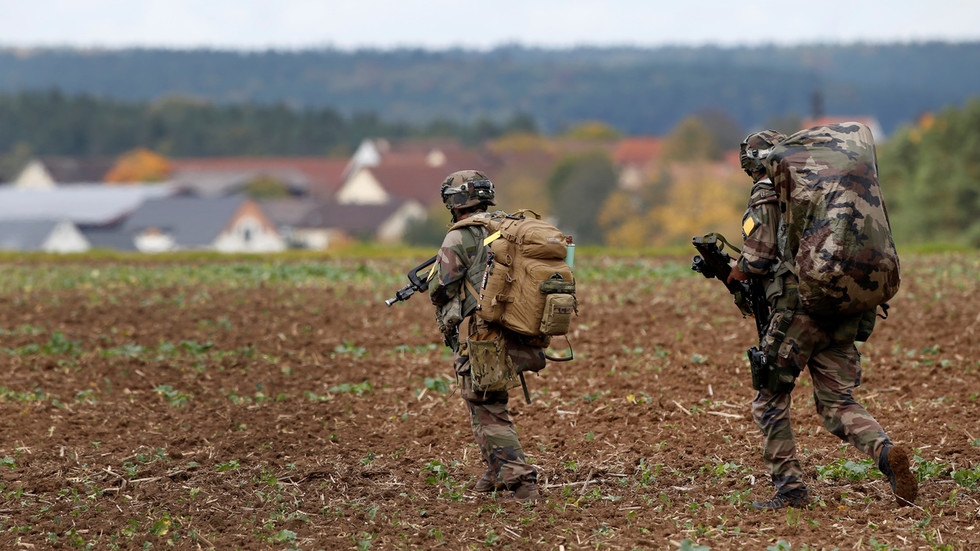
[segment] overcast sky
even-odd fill
[[[746,0],[173,0],[0,0],[0,46],[211,47],[224,49],[315,48],[328,46],[345,49],[410,47],[487,49],[504,44],[550,47],[632,45],[636,46],[797,44],[837,42],[900,42],[925,40],[980,41],[980,0],[813,0],[802,2],[770,2]]]

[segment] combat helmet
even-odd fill
[[[740,144],[740,163],[742,168],[747,174],[751,176],[759,172],[764,172],[765,168],[762,163],[777,144],[785,140],[786,136],[774,130],[765,130],[749,134]]]
[[[494,186],[487,176],[478,171],[472,170],[464,170],[451,173],[441,185],[441,198],[447,209],[451,210],[468,208],[480,205],[494,205]]]

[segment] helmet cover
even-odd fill
[[[462,209],[476,206],[481,204],[494,205],[494,185],[483,173],[473,170],[464,170],[451,173],[441,185],[440,195],[447,209]]]
[[[785,140],[786,136],[774,130],[765,130],[749,134],[740,144],[740,163],[743,170],[750,176],[756,173],[765,171],[765,167],[762,163],[776,145]]]

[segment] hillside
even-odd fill
[[[177,96],[224,104],[237,103],[282,104],[297,108],[331,108],[346,116],[372,112],[383,119],[419,123],[441,119],[458,121],[503,120],[519,112],[531,115],[543,131],[556,131],[586,119],[602,120],[629,134],[664,134],[689,113],[721,110],[745,128],[757,127],[775,118],[809,115],[813,111],[815,93],[820,95],[825,114],[874,115],[888,134],[922,113],[960,104],[980,91],[980,74],[962,68],[980,66],[980,43],[916,43],[883,45],[861,44],[739,48],[588,48],[549,50],[510,46],[483,52],[463,50],[326,50],[245,52],[206,50],[44,50],[0,49],[0,92],[58,89],[69,95],[84,94],[129,101],[144,101]]]

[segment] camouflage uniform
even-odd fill
[[[459,355],[458,350],[454,355],[454,369],[461,382],[462,396],[470,412],[472,431],[491,476],[496,476],[496,486],[513,490],[521,485],[536,482],[537,470],[527,462],[514,425],[508,411],[508,391],[474,391],[467,358]],[[437,261],[437,280],[430,284],[430,299],[436,307],[440,328],[451,330],[444,321],[449,317],[451,326],[455,314],[445,312],[458,308],[460,320],[469,319],[467,334],[473,334],[487,323],[472,315],[477,299],[467,290],[466,279],[474,289],[479,288],[487,256],[483,241],[487,233],[482,225],[472,225],[451,230],[446,236],[439,251]],[[545,360],[543,351],[521,346],[508,347],[508,353],[518,371],[543,367]],[[490,216],[479,212],[470,217]]]
[[[831,319],[811,317],[800,309],[795,275],[780,262],[779,239],[780,205],[771,181],[765,177],[754,183],[743,221],[744,244],[737,268],[746,274],[768,278],[767,293],[773,313],[761,346],[770,358],[775,357],[776,368],[790,371],[795,378],[808,366],[814,388],[813,395],[817,410],[827,430],[877,461],[884,445],[892,443],[879,424],[851,395],[860,382],[861,370],[860,354],[854,344],[862,315]],[[796,449],[790,418],[791,390],[775,393],[763,388],[751,404],[754,420],[765,436],[764,459],[771,472],[772,480],[778,492],[805,488],[802,468],[796,456]],[[786,330],[777,351],[770,350],[777,343],[779,330]]]

